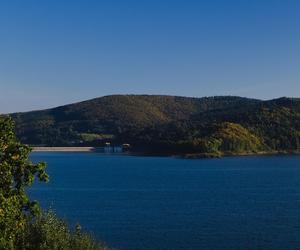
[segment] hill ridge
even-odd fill
[[[133,150],[159,151],[208,153],[212,151],[219,152],[245,152],[298,150],[300,142],[300,99],[283,97],[270,100],[261,100],[236,96],[191,97],[160,95],[109,95],[71,104],[43,110],[11,114],[16,124],[16,130],[21,141],[33,145],[62,146],[97,146],[109,141],[113,143],[131,143]]]

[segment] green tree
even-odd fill
[[[31,186],[36,178],[41,181],[48,181],[48,176],[45,171],[45,164],[43,163],[33,164],[29,159],[30,148],[27,146],[19,142],[14,133],[14,125],[12,119],[9,117],[0,117],[0,249],[14,249],[15,243],[25,227],[27,222],[31,220],[40,213],[40,209],[38,203],[30,200],[26,192],[26,189]]]

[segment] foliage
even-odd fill
[[[36,176],[41,181],[47,181],[48,176],[45,172],[45,164],[43,163],[34,164],[29,161],[28,156],[30,151],[29,147],[20,143],[15,136],[13,130],[13,123],[11,119],[7,117],[2,117],[0,120],[0,248],[11,248],[18,235],[24,228],[27,218],[37,215],[39,212],[39,207],[36,201],[30,201],[26,193],[26,188],[32,185]]]
[[[211,137],[221,140],[220,147],[217,149],[224,152],[230,151],[228,152],[238,152],[236,153],[245,152],[255,152],[263,149],[263,145],[259,138],[251,133],[246,129],[240,125],[233,123],[225,122],[218,125],[216,131]]]
[[[109,134],[102,134],[86,133],[81,133],[80,135],[83,142],[90,142],[102,140],[110,140],[114,138],[114,136]]]
[[[79,229],[75,232],[70,232],[66,224],[61,220],[55,217],[53,213],[42,214],[37,202],[30,200],[26,193],[26,189],[31,186],[36,178],[41,181],[48,181],[48,176],[45,171],[45,163],[32,164],[29,159],[30,148],[20,143],[15,136],[13,129],[13,121],[8,117],[0,117],[0,249],[8,250],[21,249],[19,250],[43,249],[56,250],[60,249],[89,250],[103,250],[107,248],[99,244],[88,235],[81,233]]]
[[[66,223],[62,220],[57,218],[54,213],[51,211],[40,216],[36,219],[34,223],[27,223],[24,230],[22,235],[19,238],[17,244],[17,249],[28,250],[61,250],[59,249],[68,250],[109,250],[106,246],[101,244],[97,242],[89,235],[81,232],[79,224],[74,231],[70,231]]]
[[[237,105],[245,99],[237,97],[192,98],[168,96],[124,95],[117,95],[115,96],[107,96],[88,101],[46,110],[23,113],[18,113],[11,115],[16,123],[16,129],[18,136],[22,142],[32,145],[64,146],[77,145],[82,139],[82,134],[104,134],[113,135],[116,141],[122,140],[126,143],[129,138],[134,138],[145,130],[155,126],[157,127],[182,120],[187,120],[200,112],[216,109],[226,106],[231,107]],[[256,100],[246,99],[248,103],[256,102]],[[98,141],[104,143],[106,139]]]
[[[23,141],[32,145],[67,146],[73,145],[101,146],[108,141],[115,143],[131,143],[131,149],[137,151],[179,153],[208,153],[212,152],[223,153],[255,153],[261,151],[269,152],[280,151],[298,152],[300,148],[300,99],[290,98],[282,98],[266,101],[231,96],[219,97],[191,98],[186,97],[133,95],[118,95],[99,98],[88,101],[47,110],[14,114],[12,118],[16,121],[18,137]],[[111,135],[111,137],[101,137],[97,135]]]

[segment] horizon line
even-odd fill
[[[7,115],[24,113],[33,112],[44,111],[62,107],[73,105],[98,99],[107,97],[122,96],[144,96],[163,97],[172,97],[187,98],[198,99],[209,98],[226,97],[241,98],[260,101],[264,102],[286,98],[287,99],[300,99],[300,97],[281,96],[279,97],[268,99],[262,99],[243,96],[233,95],[222,95],[202,96],[197,97],[195,96],[176,95],[160,94],[107,94],[109,95],[105,95],[87,99],[81,101],[77,101],[70,103],[68,103],[51,107],[48,108],[34,109],[26,111],[19,111],[7,113],[0,113],[0,115]]]

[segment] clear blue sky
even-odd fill
[[[300,0],[293,0],[169,0],[26,0],[1,0],[0,5],[0,112],[10,112],[46,108],[110,94],[162,94],[192,96],[235,95],[267,99],[283,96],[300,96]]]

